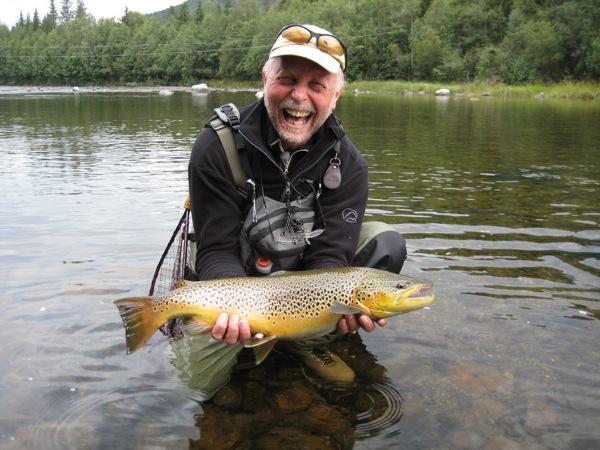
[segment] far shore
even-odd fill
[[[482,82],[460,83],[442,83],[403,81],[353,81],[346,84],[345,93],[351,95],[400,95],[404,96],[419,95],[431,96],[440,94],[439,89],[447,89],[449,97],[464,97],[474,99],[482,97],[558,99],[569,99],[600,100],[600,82],[565,82],[554,84],[509,85],[497,83]],[[167,94],[175,92],[196,92],[191,85],[187,86],[127,84],[125,85],[92,85],[70,86],[0,86],[0,95],[51,94],[80,93],[117,93],[121,92],[158,93]],[[261,89],[259,83],[247,81],[207,80],[208,91],[235,92],[257,92]]]

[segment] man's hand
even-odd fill
[[[360,328],[362,328],[368,332],[372,332],[375,328],[375,324],[383,327],[387,325],[387,319],[378,319],[377,321],[373,321],[369,316],[362,314],[360,315],[346,315],[339,320],[338,325],[338,333],[341,334],[354,333]]]
[[[245,345],[249,340],[251,336],[250,327],[246,319],[241,319],[241,321],[237,315],[227,316],[229,315],[223,311],[218,317],[216,322],[211,331],[211,335],[213,339],[223,341],[230,345],[239,343]],[[261,333],[257,333],[254,337],[254,339],[261,339],[264,337]]]

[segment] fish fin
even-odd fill
[[[191,336],[196,335],[203,334],[211,330],[212,326],[205,323],[198,319],[193,317],[191,317],[182,319],[181,327],[181,331],[187,336]]]
[[[343,315],[350,314],[360,314],[364,312],[361,308],[350,305],[344,304],[338,301],[334,301],[331,306],[330,311],[335,314],[339,314]]]
[[[211,338],[210,333],[201,335],[187,336],[182,339],[170,340],[171,350],[171,362],[179,371],[178,377],[189,387],[194,390],[194,398],[198,393],[203,400],[208,400],[223,386],[228,383],[231,377],[231,369],[236,364],[239,354],[243,348],[241,344],[229,345],[222,341],[218,341]]]
[[[144,344],[164,322],[163,318],[158,314],[153,311],[153,297],[132,297],[120,299],[114,302],[118,309],[126,331],[126,340],[128,353],[132,353],[141,348]]]
[[[269,336],[261,340],[251,339],[244,347],[252,348],[255,356],[256,364],[257,365],[261,364],[271,351],[277,342],[277,338],[274,336]]]

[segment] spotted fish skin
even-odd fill
[[[420,308],[434,302],[434,297],[430,290],[432,284],[375,269],[358,267],[341,268],[278,273],[265,277],[240,277],[194,282],[173,291],[165,297],[160,299],[146,298],[121,299],[116,301],[127,332],[128,348],[130,352],[137,350],[159,326],[168,320],[176,318],[191,318],[210,329],[222,311],[248,320],[252,333],[258,333],[284,340],[300,340],[320,336],[333,331],[342,314],[362,313],[375,317],[387,317]]]

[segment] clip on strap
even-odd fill
[[[218,117],[225,123],[230,124],[233,129],[236,130],[240,127],[240,115],[238,109],[233,103],[229,103],[224,105],[219,108],[215,108],[214,110]]]

